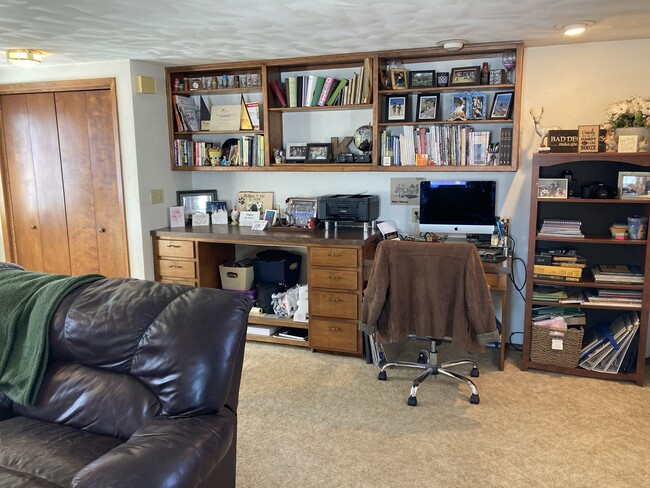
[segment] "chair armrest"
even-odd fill
[[[182,418],[156,417],[135,432],[129,440],[105,454],[79,471],[71,482],[71,487],[137,488],[145,486],[160,487],[173,486],[179,488],[200,486],[228,452],[235,437],[237,421],[233,413],[226,409],[221,414]]]

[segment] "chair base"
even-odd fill
[[[380,343],[377,342],[375,336],[370,339],[374,364],[380,368],[378,375],[378,379],[383,381],[387,380],[387,375],[386,370],[390,368],[399,367],[422,370],[422,372],[413,382],[407,402],[409,406],[417,406],[417,391],[423,381],[430,376],[435,376],[442,375],[464,383],[468,386],[471,392],[469,400],[471,404],[479,404],[480,399],[478,390],[474,382],[465,376],[449,369],[465,365],[471,366],[470,377],[479,377],[480,373],[477,365],[474,361],[468,360],[449,361],[439,364],[437,362],[437,343],[435,339],[425,338],[431,342],[431,350],[421,350],[418,356],[417,362],[398,361],[390,362],[388,361]]]

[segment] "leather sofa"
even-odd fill
[[[49,360],[34,406],[26,407],[13,402],[0,391],[0,487],[59,487],[130,488],[235,487],[237,427],[237,406],[245,343],[246,325],[251,302],[241,295],[225,291],[132,279],[113,278],[100,280],[76,289],[63,298],[50,321],[49,338]]]

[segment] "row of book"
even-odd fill
[[[382,131],[380,143],[380,156],[383,166],[455,166],[478,165],[495,165],[504,160],[506,165],[511,163],[511,154],[502,158],[500,152],[490,158],[490,131],[475,131],[472,126],[464,125],[436,125],[425,127],[418,127],[410,125],[392,127]],[[502,128],[501,133],[501,140],[509,136],[511,141],[512,134],[511,128]],[[506,151],[508,146],[499,144],[501,150]]]
[[[372,102],[372,59],[367,58],[358,72],[353,73],[352,77],[339,79],[331,75],[324,76],[314,75],[298,75],[285,77],[284,83],[274,79],[270,84],[271,91],[280,107],[307,107],[360,104],[368,104]]]
[[[584,238],[584,235],[581,230],[582,221],[576,220],[568,220],[548,219],[544,219],[541,227],[538,233],[538,237],[556,237],[579,238]]]
[[[265,158],[265,140],[262,134],[244,136],[237,140],[237,144],[232,145],[227,155],[221,155],[220,144],[202,141],[196,141],[181,139],[174,139],[174,166],[244,166],[249,167],[266,165]]]
[[[640,308],[642,304],[642,290],[604,289],[583,289],[554,285],[534,284],[531,298],[535,301],[562,304],[587,304],[606,305],[621,308],[627,307],[636,308]]]
[[[634,372],[638,351],[638,332],[640,321],[639,313],[635,311],[629,311],[618,316],[609,324],[600,323],[590,327],[586,328],[579,360],[579,367],[593,371],[615,374]]]
[[[642,285],[644,282],[644,276],[640,266],[636,266],[600,264],[590,268],[589,271],[593,277],[594,282],[598,284],[633,284]],[[581,282],[583,278],[583,268],[577,267],[570,267],[554,265],[548,265],[534,264],[533,271],[534,278],[548,280],[567,282]],[[622,270],[617,272],[608,271],[612,269]]]

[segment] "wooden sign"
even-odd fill
[[[599,150],[599,125],[588,125],[586,126],[578,126],[578,153],[597,153]]]
[[[618,153],[634,153],[638,151],[639,139],[638,135],[623,135],[618,137]]]

